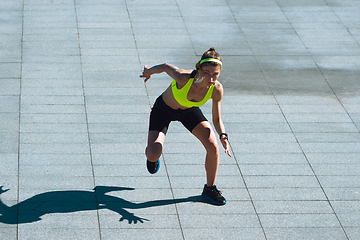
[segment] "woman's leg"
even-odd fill
[[[152,162],[157,162],[160,157],[162,153],[163,146],[165,138],[165,134],[162,132],[158,131],[150,130],[148,134],[148,143],[145,152],[147,159]]]
[[[202,121],[193,129],[192,133],[201,141],[204,146],[206,150],[206,157],[205,166],[207,177],[207,183],[204,188],[202,195],[205,199],[209,199],[213,204],[218,205],[222,205],[226,204],[226,199],[222,195],[215,185],[216,178],[219,164],[219,152],[218,145],[216,139],[215,133],[208,121]]]
[[[218,144],[216,138],[215,133],[210,124],[208,121],[202,121],[192,130],[192,134],[198,138],[201,142],[205,148],[207,153],[206,154],[205,167],[207,178],[207,186],[210,187],[215,185],[219,162],[219,151]]]

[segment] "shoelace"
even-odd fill
[[[208,188],[214,191],[220,195],[221,195],[221,191],[220,191],[215,187],[217,186],[213,186],[213,187]]]

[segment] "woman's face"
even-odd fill
[[[201,67],[201,69],[203,73],[204,77],[203,82],[207,84],[206,85],[210,86],[214,84],[218,78],[222,69],[220,65],[212,66],[214,65],[205,65]]]

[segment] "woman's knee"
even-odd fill
[[[165,140],[165,135],[163,132],[155,131],[149,131],[148,138],[148,144],[145,150],[146,157],[147,157],[149,161],[153,161],[153,162],[157,161],[160,157],[162,153],[164,138]]]
[[[219,154],[219,150],[218,143],[216,142],[210,141],[206,143],[205,142],[204,146],[208,154],[214,155],[218,156]]]
[[[146,156],[149,161],[155,161],[159,159],[162,153],[162,145],[159,143],[155,143],[148,145],[145,151]]]

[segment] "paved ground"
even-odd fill
[[[360,33],[360,0],[153,0],[0,0],[0,210],[0,239],[192,239],[360,239]],[[155,99],[172,81],[165,75],[155,76],[145,85],[139,77],[143,66],[166,62],[191,69],[209,47],[215,47],[224,59],[224,69],[220,78],[225,88],[222,112],[231,143],[233,159],[222,153],[217,185],[229,202],[226,206],[216,207],[202,201],[199,196],[205,182],[204,151],[200,143],[179,124],[172,124],[166,142],[160,172],[154,176],[147,173],[144,156],[150,107]],[[203,110],[211,120],[211,104],[206,104]]]

